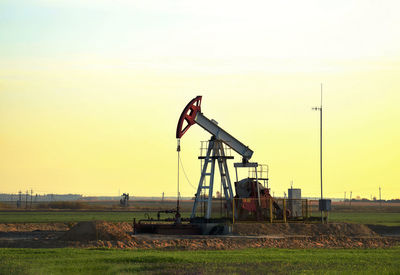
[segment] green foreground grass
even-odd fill
[[[94,212],[60,212],[50,211],[48,212],[0,212],[0,223],[16,223],[29,222],[33,223],[52,222],[73,222],[97,220],[102,220],[116,222],[132,222],[133,218],[140,219],[145,219],[145,213],[143,212]],[[394,213],[358,212],[332,212],[329,217],[330,221],[337,222],[346,222],[368,224],[374,224],[394,226],[400,226],[400,213]],[[190,213],[183,213],[183,217],[189,217]],[[157,217],[153,212],[153,218]]]
[[[310,273],[383,274],[394,274],[400,272],[400,248],[384,249],[311,249],[305,250],[283,249],[251,249],[227,251],[180,251],[138,250],[88,249],[65,248],[61,249],[12,249],[2,248],[0,252],[0,274],[106,274],[137,273],[144,272],[154,274],[166,273],[177,274],[187,273],[196,274],[203,273],[222,274],[257,274],[272,273],[276,274],[285,273]]]

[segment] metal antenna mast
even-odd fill
[[[322,137],[323,137],[322,132],[322,94],[323,86],[321,82],[321,93],[320,97],[321,99],[320,106],[318,107],[313,107],[312,110],[315,110],[320,112],[320,173],[321,191],[321,202],[323,199],[323,183],[322,158]],[[323,212],[321,209],[321,221],[323,221]]]
[[[322,127],[322,91],[323,87],[321,82],[321,97],[320,114],[320,172],[321,190],[321,201],[323,198],[323,175],[322,154],[322,140],[323,134]]]

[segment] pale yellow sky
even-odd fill
[[[400,20],[396,14],[399,4],[395,1],[338,1],[330,4],[314,1],[279,3],[264,1],[211,3],[207,2],[173,1],[172,7],[161,1],[152,1],[148,4],[132,1],[69,1],[54,3],[50,1],[5,2],[1,4],[0,47],[0,192],[15,192],[31,189],[40,193],[75,193],[99,195],[118,195],[118,190],[136,195],[175,195],[177,170],[175,130],[180,113],[189,100],[198,95],[203,95],[202,109],[205,115],[218,121],[221,126],[255,151],[253,160],[270,165],[270,185],[275,195],[282,195],[292,181],[307,196],[319,196],[319,115],[310,108],[319,103],[319,85],[324,82],[324,194],[329,197],[343,197],[345,191],[368,198],[378,195],[378,187],[382,186],[384,198],[400,197],[398,167],[400,163],[399,93],[400,83]],[[200,142],[210,136],[198,126],[193,126],[182,139],[182,160],[192,185],[197,186],[201,169],[197,158]],[[182,175],[182,195],[191,196],[195,192]]]

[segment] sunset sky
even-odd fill
[[[255,151],[252,161],[268,164],[270,169],[270,187],[276,196],[283,196],[293,179],[294,187],[301,188],[303,196],[319,196],[319,114],[311,109],[320,102],[320,82],[324,88],[324,196],[341,199],[345,192],[364,197],[378,196],[379,185],[384,199],[400,198],[400,1],[152,1],[60,0],[28,1],[2,0],[0,4],[0,193],[13,193],[33,189],[34,193],[75,193],[87,195],[118,195],[119,190],[138,196],[176,196],[177,160],[175,132],[177,121],[185,105],[197,95],[203,95],[202,112]],[[200,142],[211,136],[195,124],[182,138],[182,162],[191,184],[197,188],[200,173],[199,152]],[[181,191],[183,196],[192,196],[195,191],[181,173]]]

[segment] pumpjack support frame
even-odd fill
[[[198,157],[200,158],[204,158],[204,164],[202,168],[202,171],[192,210],[191,219],[196,218],[196,214],[198,205],[203,202],[207,204],[207,210],[204,218],[208,221],[211,217],[212,209],[212,199],[214,184],[215,168],[216,162],[217,162],[220,173],[222,187],[224,194],[228,211],[232,211],[232,201],[234,197],[227,163],[227,159],[234,158],[227,155],[226,157],[222,141],[217,139],[213,136],[210,140],[208,145],[207,152],[205,157]],[[203,198],[201,197],[202,191],[208,191],[207,197]],[[208,186],[206,179],[208,176]]]

